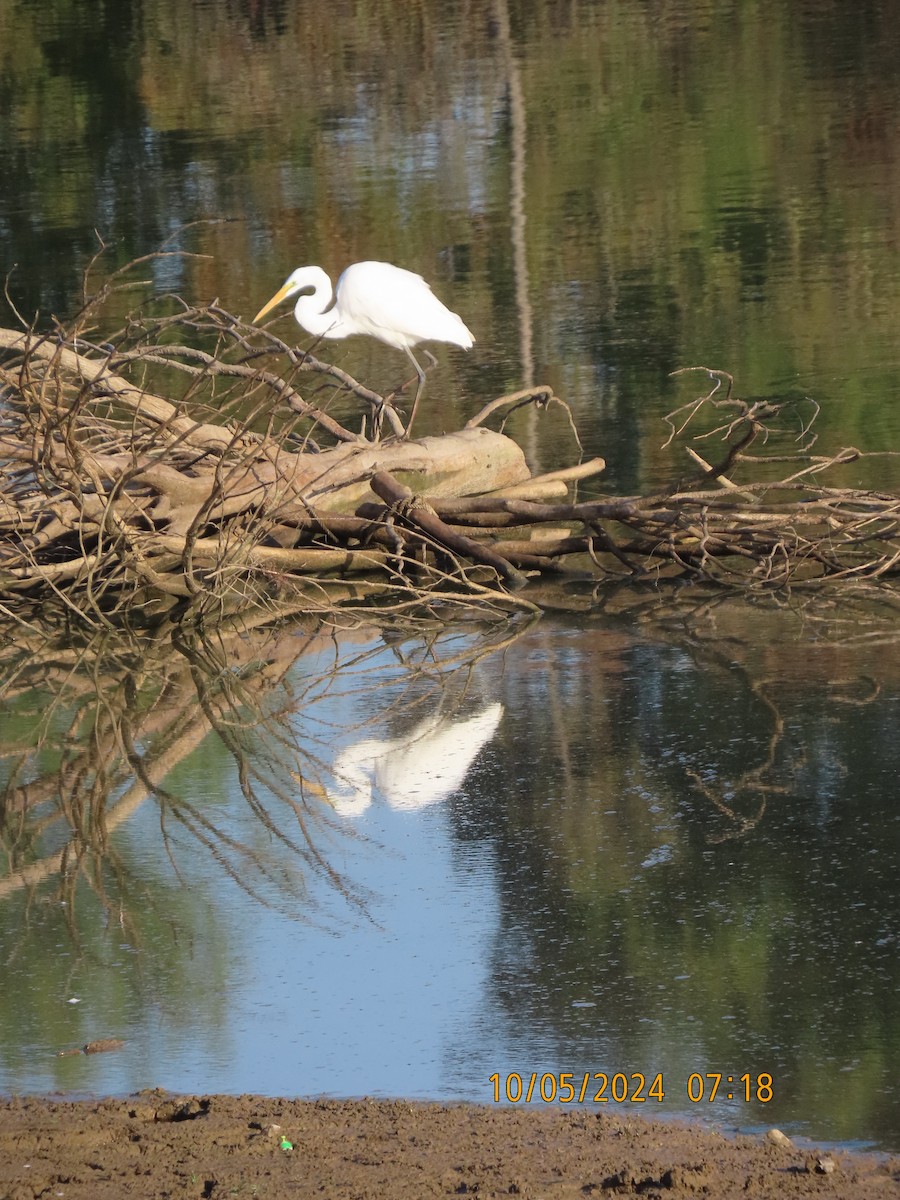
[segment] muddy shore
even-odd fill
[[[82,1200],[247,1196],[264,1198],[313,1197],[331,1200],[413,1200],[450,1196],[553,1198],[560,1200],[609,1195],[742,1197],[747,1200],[801,1197],[900,1198],[900,1159],[800,1147],[768,1137],[729,1136],[697,1126],[654,1122],[585,1110],[532,1110],[386,1101],[299,1101],[250,1096],[174,1096],[147,1091],[125,1100],[76,1101],[24,1097],[0,1101],[0,1200],[31,1200],[48,1197]]]

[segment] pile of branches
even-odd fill
[[[546,388],[494,400],[461,431],[442,437],[407,440],[394,395],[379,396],[339,369],[244,323],[214,304],[197,309],[180,304],[175,313],[155,319],[132,315],[124,328],[100,342],[90,327],[90,304],[70,327],[43,333],[0,328],[0,598],[50,596],[96,614],[135,609],[135,600],[154,611],[184,602],[206,606],[264,602],[305,590],[311,609],[385,593],[410,606],[437,589],[445,602],[478,600],[514,607],[534,607],[508,595],[526,581],[517,567],[482,540],[445,526],[419,495],[454,496],[471,492],[542,497],[566,495],[567,481],[603,469],[600,461],[533,480],[518,445],[480,423],[496,409],[554,400]],[[365,409],[360,432],[350,429],[328,410],[350,400]],[[328,397],[325,404],[312,403],[301,393],[297,377]]]
[[[534,478],[517,444],[482,424],[490,414],[559,402],[547,387],[494,399],[457,434],[407,441],[395,395],[379,396],[337,368],[244,323],[218,306],[190,307],[181,303],[163,317],[130,316],[124,328],[101,341],[93,330],[90,304],[68,328],[0,330],[0,599],[53,596],[83,613],[165,609],[177,604],[267,603],[302,590],[312,608],[382,597],[393,603],[417,605],[425,598],[510,608],[535,608],[525,585],[539,576],[581,580],[687,578],[754,590],[893,576],[900,565],[899,496],[825,485],[837,469],[862,457],[854,448],[828,456],[812,455],[813,436],[807,425],[790,453],[753,456],[749,449],[778,429],[781,405],[739,400],[728,373],[696,367],[713,381],[710,390],[668,416],[672,442],[687,436],[720,446],[718,461],[708,462],[688,446],[693,478],[662,494],[575,500],[571,487],[604,467],[600,458]],[[359,430],[336,418],[351,404]]]

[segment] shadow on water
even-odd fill
[[[219,868],[257,899],[274,869],[263,850],[235,839],[202,805],[171,783],[181,766],[214,732],[232,760],[246,801],[267,832],[308,867],[325,868],[311,836],[313,782],[298,790],[280,761],[254,752],[252,743],[277,738],[283,715],[272,696],[308,640],[300,635],[273,630],[219,629],[211,639],[171,624],[139,637],[107,632],[84,642],[49,636],[35,627],[30,638],[19,629],[6,638],[3,824],[6,863],[0,896],[32,892],[41,884],[53,882],[56,899],[67,905],[76,935],[74,900],[80,885],[88,886],[107,913],[126,929],[134,926],[132,883],[116,850],[114,834],[149,800],[158,806],[160,838],[169,846],[175,825],[215,858]],[[302,899],[304,875],[301,871],[277,881]],[[275,820],[272,800],[285,807],[293,821]]]

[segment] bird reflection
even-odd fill
[[[393,740],[366,739],[351,745],[342,752],[333,766],[334,785],[328,792],[335,810],[340,816],[356,816],[369,807],[376,792],[394,809],[408,812],[441,802],[461,786],[476,755],[495,733],[503,711],[501,703],[493,703],[467,719],[454,720],[437,713],[423,721],[406,736]]]

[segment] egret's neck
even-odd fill
[[[303,270],[302,288],[313,288],[312,294],[302,294],[295,305],[294,313],[296,320],[308,333],[318,337],[340,338],[348,335],[341,328],[340,315],[337,308],[328,309],[333,296],[332,283],[325,271],[318,267],[310,267]]]
[[[333,783],[329,790],[329,795],[335,811],[340,816],[349,817],[359,815],[368,808],[372,801],[374,758],[382,744],[368,739],[345,748],[332,767]]]

